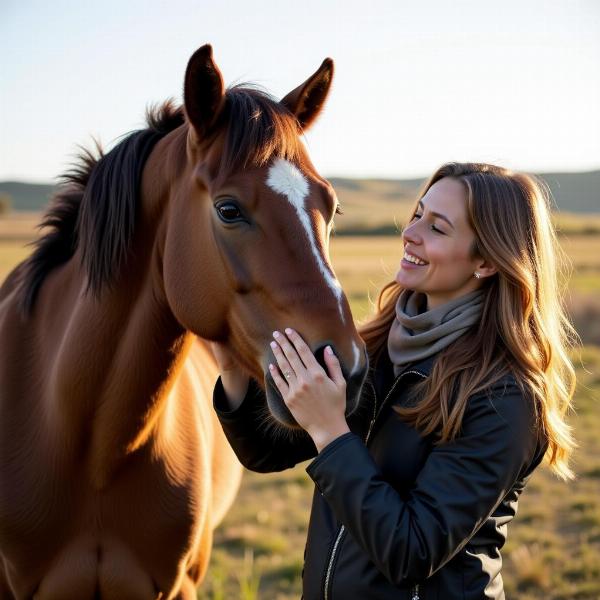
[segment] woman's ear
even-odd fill
[[[475,268],[474,276],[479,279],[482,278],[486,278],[494,275],[498,272],[496,266],[489,261],[485,259],[480,259]]]

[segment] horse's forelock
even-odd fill
[[[301,131],[297,118],[284,106],[262,89],[245,84],[231,87],[227,91],[222,119],[223,125],[226,129],[222,156],[220,158],[219,175],[226,176],[249,167],[262,167],[275,157],[284,158],[295,163],[300,159],[303,148],[299,135]]]

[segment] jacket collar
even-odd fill
[[[390,388],[392,387],[396,379],[393,369],[393,365],[387,352],[382,352],[377,360],[374,368],[372,381],[376,395],[381,398],[385,397]],[[424,377],[428,377],[433,367],[435,361],[436,355],[430,357],[417,362],[406,365],[402,372],[399,376],[410,371],[415,371]]]
[[[437,355],[433,355],[431,356],[416,362],[411,363],[405,366],[400,374],[404,373],[408,371],[416,371],[427,378],[430,374],[432,369]]]
[[[422,376],[428,377],[430,374],[434,364],[437,354],[436,354],[421,360],[407,364],[399,375],[408,371],[418,371]],[[385,351],[379,356],[380,365],[385,369],[394,369],[388,353]]]

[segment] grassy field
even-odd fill
[[[521,499],[517,519],[509,528],[509,539],[504,551],[504,579],[508,598],[523,600],[600,599],[600,429],[600,334],[589,333],[600,329],[600,302],[596,299],[600,290],[600,235],[586,233],[587,219],[569,221],[568,234],[561,236],[561,241],[573,264],[574,271],[569,283],[572,308],[581,333],[594,341],[574,357],[579,377],[574,414],[571,421],[580,445],[575,458],[576,481],[567,484],[560,482],[544,466],[535,473]],[[283,473],[266,475],[246,473],[236,503],[215,535],[215,546],[208,577],[198,595],[202,600],[244,599],[289,600],[299,598],[303,550],[312,486],[304,470],[305,464]],[[400,257],[401,245],[398,237],[360,237],[338,236],[333,239],[331,253],[336,272],[350,299],[355,317],[365,318],[380,285],[393,277]],[[16,263],[30,252],[24,245],[32,239],[38,215],[13,215],[0,219],[0,282]]]

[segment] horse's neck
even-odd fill
[[[52,382],[62,424],[66,431],[87,431],[92,477],[100,487],[106,482],[117,465],[124,457],[144,444],[156,426],[169,394],[187,357],[193,337],[178,324],[164,297],[157,243],[153,243],[146,250],[134,249],[135,260],[129,263],[113,287],[102,289],[98,300],[91,294],[83,294],[81,277],[74,264],[52,282],[54,289],[45,293],[69,298],[71,307],[67,325],[61,340]]]

